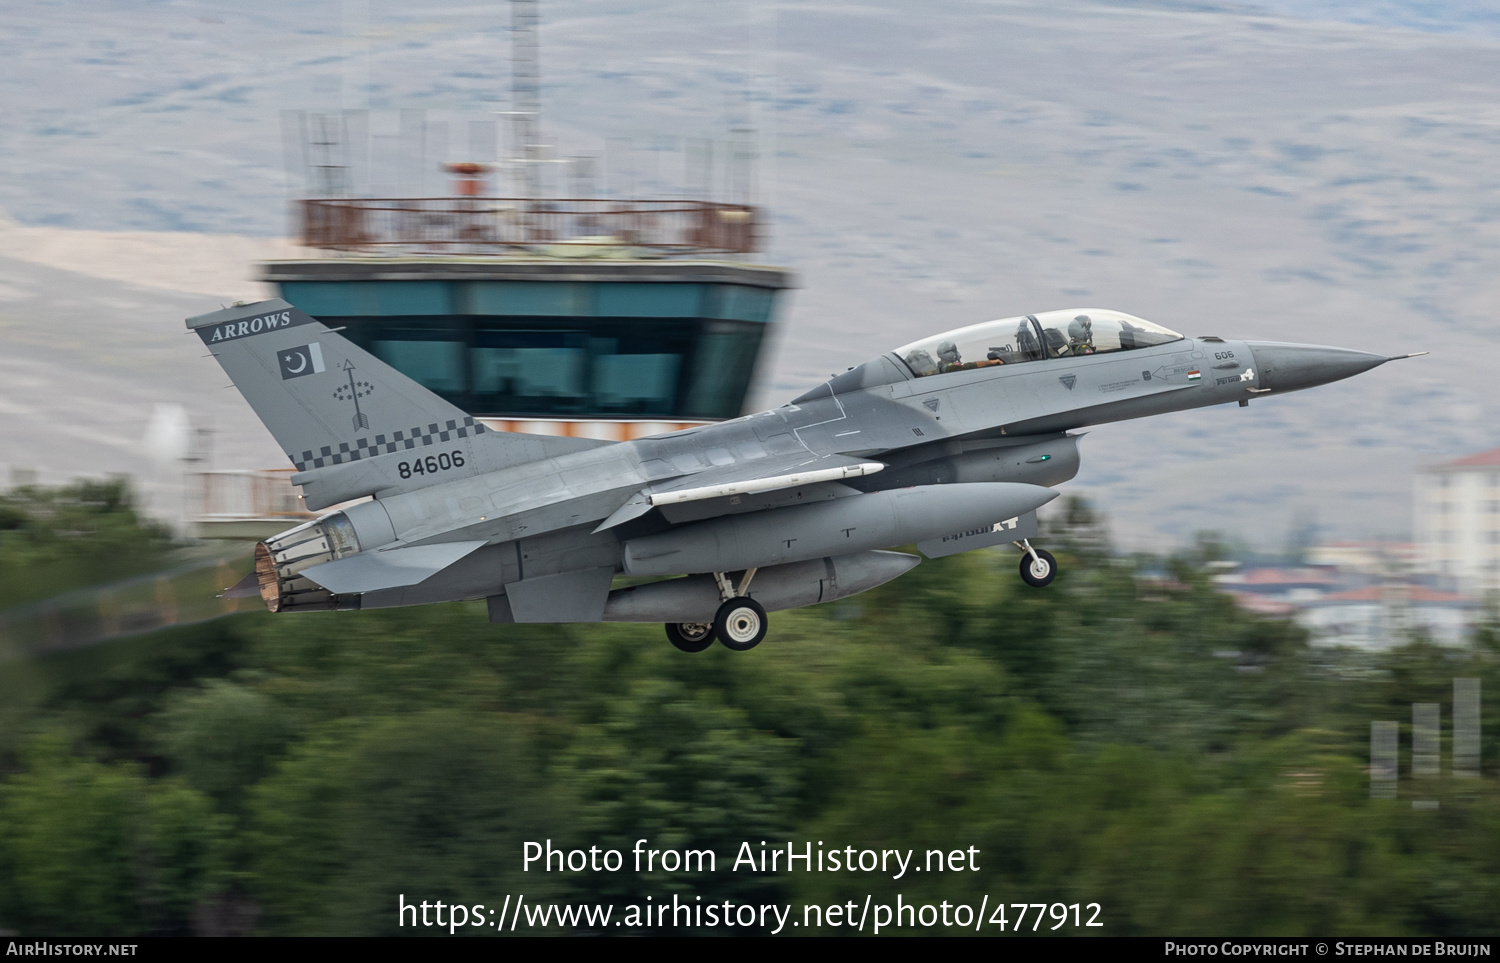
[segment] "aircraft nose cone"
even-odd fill
[[[1328,346],[1266,342],[1247,342],[1253,355],[1261,389],[1281,392],[1307,388],[1348,378],[1376,367],[1391,359],[1385,356],[1359,351]]]

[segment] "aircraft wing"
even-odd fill
[[[643,515],[654,508],[844,480],[877,472],[887,467],[884,463],[835,454],[819,456],[810,452],[800,452],[788,455],[763,458],[714,468],[662,482],[640,490],[596,528],[596,532],[606,530]]]

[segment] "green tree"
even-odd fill
[[[81,482],[55,488],[28,486],[0,495],[0,610],[74,588],[138,575],[163,566],[173,545],[169,531],[148,520],[134,508],[132,491],[124,478]]]
[[[268,932],[301,935],[400,933],[398,901],[499,902],[512,892],[541,900],[556,886],[538,873],[522,875],[522,843],[557,835],[569,825],[567,801],[540,791],[535,761],[528,755],[524,730],[507,717],[434,709],[406,715],[350,718],[326,727],[295,746],[272,774],[251,790],[248,841],[253,856],[247,885],[264,910]]]
[[[268,773],[293,731],[284,710],[260,691],[217,678],[199,690],[178,691],[159,715],[162,752],[188,783],[214,800],[222,811],[237,812],[241,807],[244,792]]]
[[[655,850],[708,850],[715,853],[714,872],[655,871],[594,874],[575,880],[574,892],[630,901],[676,892],[711,899],[753,900],[777,894],[777,879],[730,869],[742,841],[784,841],[797,803],[797,745],[794,741],[753,729],[744,711],[724,704],[715,688],[693,688],[669,680],[641,680],[620,697],[611,699],[600,722],[581,726],[557,769],[559,784],[577,804],[577,821],[570,836],[582,844],[631,853],[638,838]]]
[[[56,738],[36,742],[26,757],[26,771],[9,777],[0,788],[0,917],[22,932],[49,935],[109,935],[187,932],[193,907],[223,884],[222,863],[225,824],[202,795],[175,780],[149,781],[129,766],[110,766],[71,757]]]

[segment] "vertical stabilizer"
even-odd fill
[[[428,447],[437,442],[460,440],[486,431],[474,419],[283,300],[273,299],[202,315],[187,320],[298,469],[304,471],[377,455]]]
[[[413,489],[467,475],[596,446],[600,442],[489,431],[475,419],[280,298],[233,307],[187,319],[187,327],[196,332],[302,475],[293,480],[305,486],[320,477],[325,480],[317,497],[308,489],[309,508],[361,495]],[[353,469],[325,470],[360,463]]]

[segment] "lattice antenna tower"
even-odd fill
[[[350,194],[346,122],[342,115],[327,113],[313,113],[307,117],[304,135],[305,160],[311,195],[321,197],[344,197]]]
[[[540,127],[539,0],[510,0],[511,15],[512,109],[509,113],[511,121],[512,155],[515,162],[517,185],[521,197],[536,198],[541,196],[541,166],[545,159]]]
[[[751,93],[748,87],[736,97],[731,96],[726,102],[726,112],[729,123],[729,140],[727,146],[727,158],[726,185],[729,192],[728,201],[745,204],[754,204],[756,196],[757,133],[752,122]]]

